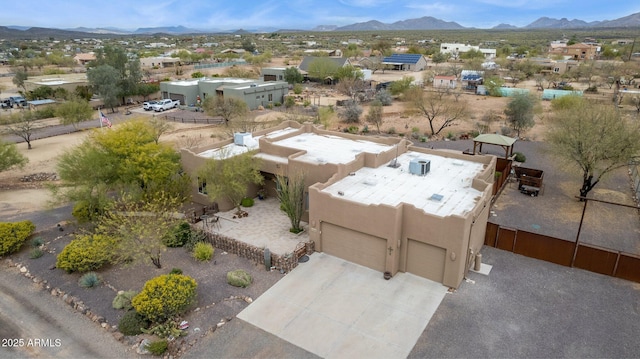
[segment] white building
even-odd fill
[[[440,53],[449,53],[456,60],[462,53],[466,53],[472,50],[479,51],[488,59],[496,57],[496,49],[483,49],[478,46],[468,45],[456,43],[442,43],[440,47]]]

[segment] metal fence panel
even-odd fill
[[[574,263],[574,267],[575,267],[610,276],[614,274],[615,266],[618,259],[618,252],[612,251],[606,249],[580,244],[576,256]]]

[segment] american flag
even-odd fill
[[[109,128],[113,127],[112,126],[112,124],[108,118],[99,110],[101,125],[101,127],[103,123],[105,125]]]

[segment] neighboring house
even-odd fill
[[[243,49],[233,49],[228,48],[228,49],[223,50],[219,53],[225,54],[230,53],[236,54],[242,56],[246,51]]]
[[[203,100],[210,96],[222,96],[230,98],[235,98],[244,101],[250,110],[255,110],[261,106],[265,107],[271,104],[280,103],[284,103],[284,97],[288,92],[288,83],[279,81],[273,82],[265,82],[258,80],[250,79],[228,78],[201,78],[198,79],[160,82],[160,89],[162,98],[169,98],[173,100],[180,100],[181,104],[186,105],[196,104],[198,97]]]
[[[575,60],[554,60],[547,58],[530,58],[529,60],[542,68],[541,72],[545,73],[555,73],[561,75],[569,71],[573,68],[578,66],[578,62]]]
[[[305,56],[300,64],[297,68],[304,74],[308,73],[308,69],[310,64],[315,60],[321,58],[327,58],[336,63],[339,67],[343,67],[352,64],[348,58],[338,57],[323,57],[309,56]]]
[[[464,89],[476,92],[478,85],[483,85],[484,77],[484,71],[466,70],[462,70],[460,76],[461,81],[461,85]]]
[[[159,57],[148,57],[140,58],[140,63],[142,68],[161,68],[174,67],[180,63],[180,59],[176,57],[163,57],[157,56]]]
[[[309,236],[314,242],[316,250],[345,259],[382,272],[409,272],[457,289],[483,245],[491,199],[496,160],[494,156],[470,156],[455,152],[414,147],[410,141],[396,138],[368,137],[322,130],[309,123],[301,124],[294,121],[286,121],[276,127],[251,134],[236,134],[234,138],[205,147],[180,150],[183,169],[193,176],[193,201],[209,206],[212,201],[205,195],[207,183],[197,178],[198,171],[208,159],[220,159],[253,150],[261,161],[261,172],[265,178],[264,188],[271,197],[277,194],[276,185],[272,179],[277,175],[305,174],[304,221],[308,222]],[[223,199],[217,202],[221,210],[229,210],[235,206]],[[251,185],[247,195],[254,196],[259,188]]]
[[[266,67],[261,69],[261,73],[262,79],[264,82],[273,81],[285,81],[284,76],[285,71],[288,67]]]
[[[495,49],[491,49],[481,48],[478,46],[467,45],[458,43],[442,43],[440,47],[440,53],[446,53],[451,54],[452,58],[457,59],[462,54],[470,51],[471,50],[479,51],[483,54],[486,59],[490,59],[495,58],[497,53]]]
[[[433,87],[436,88],[446,88],[455,89],[457,86],[457,78],[454,76],[450,76],[438,75],[433,78]]]
[[[88,64],[90,62],[96,60],[96,58],[95,54],[91,52],[92,53],[79,53],[74,56],[74,61],[78,64],[84,66]]]
[[[390,56],[382,58],[382,62],[383,64],[391,66],[394,70],[407,71],[420,71],[424,70],[427,66],[427,60],[425,56],[420,54],[403,54],[395,53]]]
[[[595,60],[601,51],[601,47],[596,45],[586,44],[577,44],[569,45],[561,47],[550,48],[549,53],[551,55],[561,55],[566,59],[570,59],[578,61],[591,60]]]

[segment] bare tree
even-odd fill
[[[155,143],[158,144],[161,136],[166,133],[173,129],[173,125],[166,120],[167,119],[157,117],[153,117],[149,122],[150,126],[151,125]]]
[[[467,104],[463,101],[454,101],[448,98],[447,93],[429,92],[425,92],[418,88],[409,90],[408,95],[409,100],[407,104],[410,110],[416,111],[426,118],[429,123],[430,132],[432,136],[438,135],[443,129],[456,125],[457,121],[463,118],[467,115]]]
[[[383,115],[383,106],[381,102],[375,99],[370,105],[369,110],[366,116],[366,121],[371,124],[375,125],[378,133],[380,133],[380,126],[382,125]]]
[[[227,125],[232,119],[243,116],[249,111],[245,102],[241,100],[233,98],[226,98],[223,96],[207,97],[202,105],[206,113],[213,116],[221,116]]]
[[[32,136],[36,130],[36,120],[30,111],[22,111],[20,114],[14,117],[16,121],[13,123],[7,126],[7,130],[11,133],[25,140],[27,144],[29,150],[32,149],[31,140],[32,142]]]
[[[606,106],[591,103],[586,100],[581,100],[576,105],[557,113],[547,136],[551,151],[557,156],[579,170],[582,175],[583,182],[579,192],[581,197],[585,197],[597,184],[606,175],[616,169],[626,166],[630,160],[640,152],[640,130],[637,121],[630,121],[621,117],[620,113],[615,106]]]

